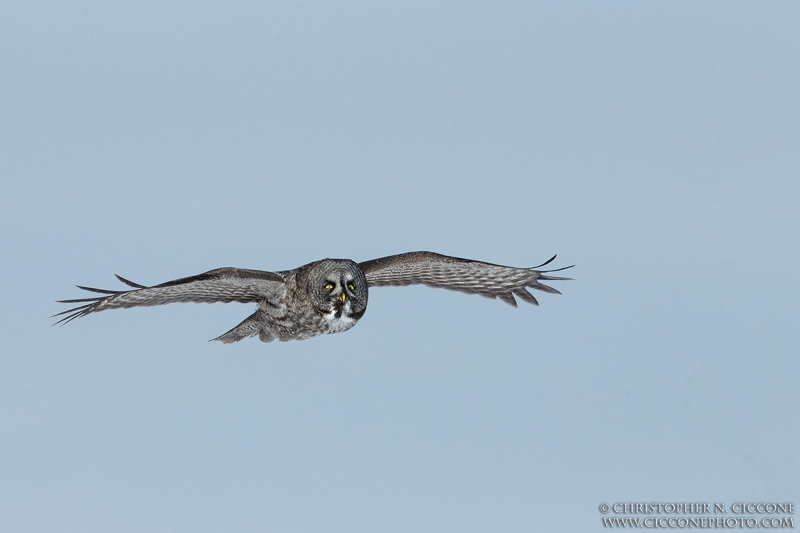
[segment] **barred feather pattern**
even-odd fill
[[[116,291],[79,286],[83,290],[102,294],[106,296],[57,301],[61,303],[79,303],[84,304],[52,316],[66,315],[54,324],[64,324],[89,314],[106,310],[121,308],[156,306],[182,302],[211,303],[220,302],[266,302],[275,305],[279,304],[286,292],[285,281],[281,275],[271,272],[232,268],[219,268],[198,275],[171,281],[150,287],[135,283],[117,275],[118,280],[135,289],[126,291]]]
[[[415,284],[422,284],[430,287],[447,289],[470,294],[477,294],[492,299],[497,298],[515,307],[518,306],[514,296],[534,305],[538,305],[538,301],[526,288],[530,288],[550,293],[561,294],[556,290],[540,281],[570,280],[567,278],[547,274],[567,269],[572,266],[549,270],[536,270],[554,261],[555,256],[537,267],[525,268],[511,267],[438,254],[433,252],[420,251],[396,255],[359,263],[365,273],[369,286],[405,286]]]

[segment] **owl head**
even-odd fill
[[[357,320],[361,318],[366,311],[368,298],[368,287],[365,275],[359,265],[353,261],[344,259],[325,259],[315,264],[309,272],[308,283],[308,293],[311,301],[315,308],[324,314],[331,315],[336,319],[346,319]]]

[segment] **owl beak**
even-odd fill
[[[344,302],[346,301],[346,295],[343,291],[341,294],[341,301]]]

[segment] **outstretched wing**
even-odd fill
[[[194,276],[178,279],[149,287],[132,282],[117,275],[118,280],[135,289],[124,291],[115,291],[79,286],[83,290],[102,294],[106,296],[57,301],[61,303],[79,303],[84,304],[52,316],[66,315],[54,324],[67,323],[77,318],[93,313],[110,309],[164,305],[169,303],[186,302],[208,303],[219,302],[259,302],[265,300],[277,304],[284,296],[286,289],[284,277],[276,273],[264,271],[233,268],[220,268]]]
[[[525,288],[531,288],[551,293],[561,294],[555,289],[539,282],[571,279],[546,274],[570,268],[572,266],[551,270],[537,270],[553,261],[556,256],[536,267],[528,268],[516,268],[422,251],[390,256],[360,263],[370,287],[377,286],[404,286],[414,284],[423,284],[431,287],[442,288],[499,299],[516,307],[515,295],[527,302],[538,306],[537,300]]]

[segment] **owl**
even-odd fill
[[[346,331],[353,327],[366,313],[370,288],[382,286],[403,286],[419,284],[496,298],[516,307],[515,296],[531,304],[538,305],[537,299],[525,288],[531,288],[550,293],[561,294],[557,290],[540,282],[571,279],[548,274],[572,267],[547,270],[536,270],[551,263],[556,256],[534,268],[517,268],[421,251],[390,256],[358,263],[348,259],[322,259],[292,270],[274,272],[226,267],[152,286],[145,286],[116,276],[132,290],[115,291],[79,286],[77,287],[103,296],[57,301],[61,303],[82,304],[52,316],[65,315],[54,324],[65,324],[79,317],[109,309],[154,306],[180,302],[212,303],[217,302],[257,303],[257,310],[234,328],[212,340],[230,343],[256,336],[263,342],[297,340]]]

